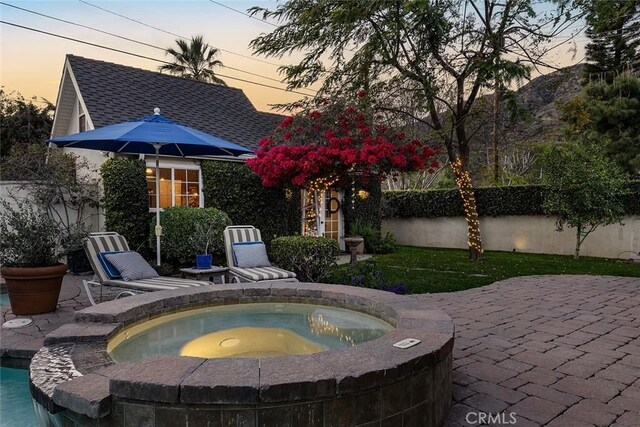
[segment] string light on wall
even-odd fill
[[[468,171],[464,170],[461,160],[457,159],[451,163],[452,169],[455,177],[456,185],[460,193],[463,203],[468,229],[468,242],[469,246],[477,255],[477,257],[481,257],[483,250],[481,239],[476,203],[470,176]]]
[[[354,211],[355,209],[355,187],[355,178],[353,178],[351,184],[351,210]]]
[[[360,199],[364,200],[368,198],[370,194],[369,193],[367,190],[359,190],[357,194]]]
[[[315,199],[313,191],[305,191],[304,210],[304,236],[318,236],[316,213],[315,212]]]

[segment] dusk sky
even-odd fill
[[[203,35],[209,44],[224,50],[219,57],[224,65],[280,80],[276,66],[262,62],[278,63],[297,62],[296,57],[281,60],[261,57],[247,58],[233,54],[252,56],[248,43],[261,33],[271,31],[274,27],[242,15],[210,1],[113,1],[85,0],[88,2],[179,36]],[[65,55],[69,53],[155,71],[159,63],[22,29],[0,23],[0,82],[6,91],[19,90],[26,98],[35,95],[55,102]],[[73,1],[6,1],[6,3],[58,18],[96,28],[163,48],[173,45],[176,37],[101,10],[77,0]],[[165,59],[163,51],[43,17],[0,4],[0,17],[5,21],[159,59]],[[263,87],[223,77],[228,85],[243,89],[258,109],[268,112],[269,104],[287,102],[299,99],[300,95]],[[565,47],[554,52],[550,59],[561,65],[569,65],[583,59],[582,36],[574,58]],[[284,84],[225,68],[215,71],[220,74],[284,88]],[[216,2],[244,11],[255,4],[274,6],[276,1],[242,0],[220,0]]]

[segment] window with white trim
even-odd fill
[[[160,208],[166,208],[174,206],[202,207],[202,202],[200,178],[200,173],[199,169],[175,167],[163,167],[159,169],[160,186]],[[150,209],[155,211],[156,205],[156,184],[155,175],[156,171],[155,167],[147,166],[146,171],[148,200]]]

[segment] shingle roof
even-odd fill
[[[128,120],[152,115],[154,107],[159,107],[163,116],[251,149],[256,149],[258,140],[270,134],[283,117],[277,114],[261,112],[256,109],[241,89],[211,84],[117,64],[67,54],[67,59],[95,128],[113,124]]]

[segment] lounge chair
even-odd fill
[[[84,287],[87,293],[89,300],[92,305],[97,305],[90,290],[90,286],[100,286],[100,299],[102,299],[102,292],[103,286],[110,286],[126,289],[116,295],[116,299],[125,296],[133,295],[145,292],[163,290],[169,290],[209,285],[211,282],[184,279],[178,278],[161,276],[154,278],[130,281],[126,281],[121,279],[111,278],[109,274],[105,269],[100,259],[100,253],[107,252],[117,252],[130,251],[129,247],[125,238],[117,233],[113,232],[104,232],[100,233],[92,233],[84,241],[84,248],[94,272],[94,278],[91,280],[83,280]]]
[[[226,227],[224,233],[227,262],[232,283],[247,282],[293,281],[297,282],[295,273],[273,266],[251,267],[238,267],[234,255],[234,244],[244,244],[262,241],[260,230],[252,226],[244,225],[239,226],[232,226]]]

